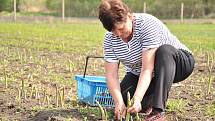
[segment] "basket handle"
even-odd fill
[[[104,57],[102,56],[88,56],[86,57],[86,61],[85,68],[83,78],[85,78],[87,67],[89,58],[99,58],[104,59]]]

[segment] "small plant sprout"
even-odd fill
[[[35,99],[38,99],[39,97],[39,93],[37,88],[35,86]]]
[[[105,113],[106,118],[105,119],[108,119],[108,116],[106,108],[103,108]],[[107,121],[108,120],[106,120],[106,121]]]
[[[64,120],[66,121],[70,121],[72,120],[68,117]]]
[[[39,97],[38,99],[38,103],[41,108],[41,101]]]
[[[33,96],[33,86],[32,84],[30,94],[30,98],[34,97]]]
[[[3,68],[4,66],[3,70],[5,83],[5,87],[7,90],[8,86],[8,81],[6,69],[6,65],[4,63],[4,65]]]
[[[59,101],[58,96],[58,86],[56,85],[55,89],[56,87],[56,106],[58,107],[59,104],[58,99]]]
[[[71,99],[72,106],[78,106],[77,97],[76,96],[72,96]]]
[[[38,97],[38,91],[36,87],[34,86],[31,87],[30,98],[34,99],[33,98],[37,99]]]
[[[87,121],[87,117],[84,117],[84,121]]]
[[[35,95],[36,91],[36,87],[32,85],[30,94],[30,98],[32,98],[36,97],[36,93]]]
[[[128,109],[133,105],[134,101],[134,100],[130,98],[130,94],[131,93],[127,92],[127,109]],[[126,121],[131,121],[129,120],[133,121],[133,118],[129,112],[127,110],[126,117]],[[138,113],[137,112],[134,120],[139,121],[140,121],[140,118]]]
[[[137,112],[134,120],[136,121],[140,121],[140,118],[138,113]]]
[[[21,91],[18,87],[17,90],[18,90],[18,94],[16,99],[19,104],[20,104],[21,100]]]
[[[129,109],[130,108],[132,104],[131,103],[130,93],[128,91],[127,93],[127,109]],[[127,110],[126,115],[126,121],[129,121],[131,116],[130,115],[130,114]]]
[[[65,98],[65,87],[62,87],[61,91],[62,89],[62,99],[64,102]]]
[[[22,78],[21,85],[21,95],[23,98],[24,94],[24,90],[25,92],[24,87],[24,80]]]
[[[183,113],[185,108],[188,103],[189,102],[182,100],[184,99],[169,99],[167,103],[167,111],[170,112],[179,112]]]
[[[24,90],[24,100],[27,100],[27,92],[28,91]]]
[[[72,72],[73,67],[72,62],[69,58],[69,71]]]
[[[210,94],[211,93],[211,89],[213,80],[213,76],[211,74],[208,78],[208,89],[207,93]]]
[[[30,74],[28,76],[28,81],[33,81],[33,76],[34,75]]]
[[[23,64],[23,59],[22,54],[21,54],[18,52],[19,59],[21,64]]]
[[[98,105],[101,112],[101,116],[103,121],[108,121],[107,118],[107,114],[106,110],[102,107],[98,101],[96,100],[97,105]]]
[[[7,54],[10,55],[10,49],[11,48],[7,47]]]
[[[63,96],[60,91],[61,90],[58,90],[59,100],[60,107],[63,107],[64,105]]]
[[[26,49],[23,49],[24,57],[24,62],[27,62],[27,54]]]
[[[50,99],[48,95],[46,95],[46,99],[45,97],[47,105],[51,104],[50,103]]]
[[[46,102],[46,88],[44,88],[43,91],[43,104],[47,103]]]
[[[213,79],[212,73],[213,67],[213,63],[214,59],[212,55],[208,52],[207,53],[207,65],[209,73],[208,80],[208,88],[207,93],[210,94],[211,90],[212,83]]]
[[[121,110],[120,113],[120,121],[123,121],[123,117],[121,116],[123,116]]]
[[[65,94],[65,87],[63,87],[62,90],[62,102],[64,106]]]

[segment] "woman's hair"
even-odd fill
[[[101,22],[102,23],[104,28],[109,31],[112,31],[114,29],[114,25],[117,23],[124,22],[126,22],[128,13],[130,13],[131,12],[127,5],[126,5],[120,0],[102,0],[100,5],[99,8],[99,18]]]

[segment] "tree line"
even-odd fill
[[[180,17],[181,5],[182,1],[184,4],[184,18],[215,18],[215,0],[123,0],[131,9],[134,12],[143,12],[144,6],[144,1],[146,4],[146,12],[152,14],[161,18],[178,18]],[[60,16],[61,16],[62,6],[62,0],[16,0],[17,11],[20,12],[26,13],[27,12],[32,12],[49,13],[53,15]],[[97,16],[98,6],[101,0],[65,0],[65,16],[68,17],[93,17]],[[0,0],[0,12],[5,11],[12,12],[13,10],[13,1],[15,0]]]

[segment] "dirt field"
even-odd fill
[[[0,86],[0,121],[11,120],[43,121],[48,121],[83,120],[84,117],[87,117],[90,121],[99,120],[99,116],[92,111],[93,110],[89,106],[79,105],[77,106],[73,99],[70,97],[75,97],[76,93],[76,87],[75,80],[72,87],[68,84],[67,85],[55,82],[54,80],[46,80],[47,75],[51,71],[60,74],[64,77],[64,80],[71,80],[71,73],[76,74],[82,72],[83,67],[77,67],[70,72],[67,68],[62,68],[59,60],[63,60],[66,58],[73,58],[74,55],[67,53],[61,53],[41,51],[36,51],[34,55],[35,57],[44,59],[43,64],[40,64],[36,61],[32,61],[28,55],[27,56],[29,61],[25,61],[22,63],[20,59],[13,58],[13,54],[17,51],[23,52],[18,49],[10,48],[10,55],[6,55],[4,50],[0,52],[0,58],[3,58],[7,60],[7,67],[6,74],[9,80],[7,90],[5,87],[5,83],[1,80]],[[181,83],[173,86],[170,95],[170,100],[182,100],[183,104],[176,106],[177,108],[169,110],[174,107],[169,106],[170,109],[167,108],[166,118],[170,121],[215,121],[215,115],[210,116],[208,111],[214,111],[215,99],[215,82],[214,77],[211,87],[210,93],[208,93],[208,84],[207,80],[209,75],[208,70],[206,53],[199,53],[195,55],[196,63],[194,73],[187,79]],[[55,90],[56,84],[59,88],[65,86],[65,103],[64,107],[56,107],[55,96]],[[21,96],[21,98],[18,97],[21,85],[21,80],[26,80],[24,86],[26,91],[25,96]],[[43,89],[46,89],[46,95],[48,95],[50,99],[49,106],[45,100],[44,93]],[[38,91],[38,95],[31,94],[33,86],[37,87]],[[81,61],[80,64],[84,64],[84,57],[80,57],[82,58],[71,60],[75,62]],[[4,72],[1,65],[0,77],[3,81],[5,77]],[[212,70],[212,75],[215,75],[215,65]],[[86,108],[89,109],[87,114]],[[112,112],[111,108],[109,111]],[[84,112],[80,110],[85,110]]]

